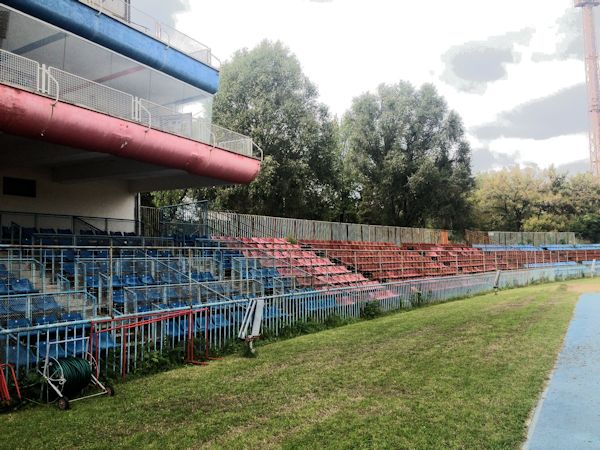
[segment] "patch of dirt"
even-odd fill
[[[568,291],[577,293],[581,294],[588,293],[600,293],[600,280],[599,282],[580,284],[568,284]]]

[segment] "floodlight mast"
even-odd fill
[[[585,63],[590,123],[590,131],[589,135],[591,171],[594,176],[600,176],[600,88],[598,60],[593,11],[593,8],[600,5],[600,0],[574,0],[574,6],[582,9],[583,13],[584,46],[585,50]]]

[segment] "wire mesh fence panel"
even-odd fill
[[[93,319],[97,314],[97,303],[95,297],[84,291],[73,291],[71,292],[15,294],[7,296],[0,296],[0,327],[7,329],[27,328],[36,325],[42,325],[76,320]]]
[[[139,102],[142,106],[142,110],[144,113],[141,117],[144,124],[156,129],[188,138],[192,138],[192,113],[180,113],[172,109],[149,101],[144,99],[139,99]],[[147,120],[148,114],[151,122]]]
[[[49,68],[48,72],[55,79],[57,83],[49,82],[49,95],[53,96],[57,96],[59,100],[116,117],[131,120],[134,118],[133,112],[134,98],[133,96],[104,85],[77,76],[54,68]]]
[[[8,84],[20,87],[34,92],[40,89],[39,78],[40,67],[37,62],[0,49],[0,83]]]
[[[251,157],[253,154],[252,140],[246,136],[213,124],[211,128],[214,145],[217,147],[225,149]]]

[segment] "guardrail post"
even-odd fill
[[[108,293],[107,298],[109,310],[109,315],[113,318],[113,247],[111,242],[109,249],[109,266],[108,270],[109,276],[108,289]]]

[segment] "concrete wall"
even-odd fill
[[[5,212],[13,212],[95,217],[103,217],[123,219],[130,221],[135,220],[135,195],[129,192],[125,183],[118,181],[109,181],[69,184],[59,184],[52,181],[49,171],[26,169],[13,169],[8,171],[0,169],[0,180],[5,176],[37,180],[37,198],[3,195],[0,183],[0,219],[2,226],[7,226],[13,221],[23,226],[51,227],[56,228],[71,228],[71,220],[67,218],[55,218],[38,216],[35,224],[36,218],[30,214],[9,214]],[[116,221],[112,221],[108,228],[114,231],[134,231],[132,224],[128,222],[120,224]],[[94,221],[93,225],[103,229],[103,221]]]

